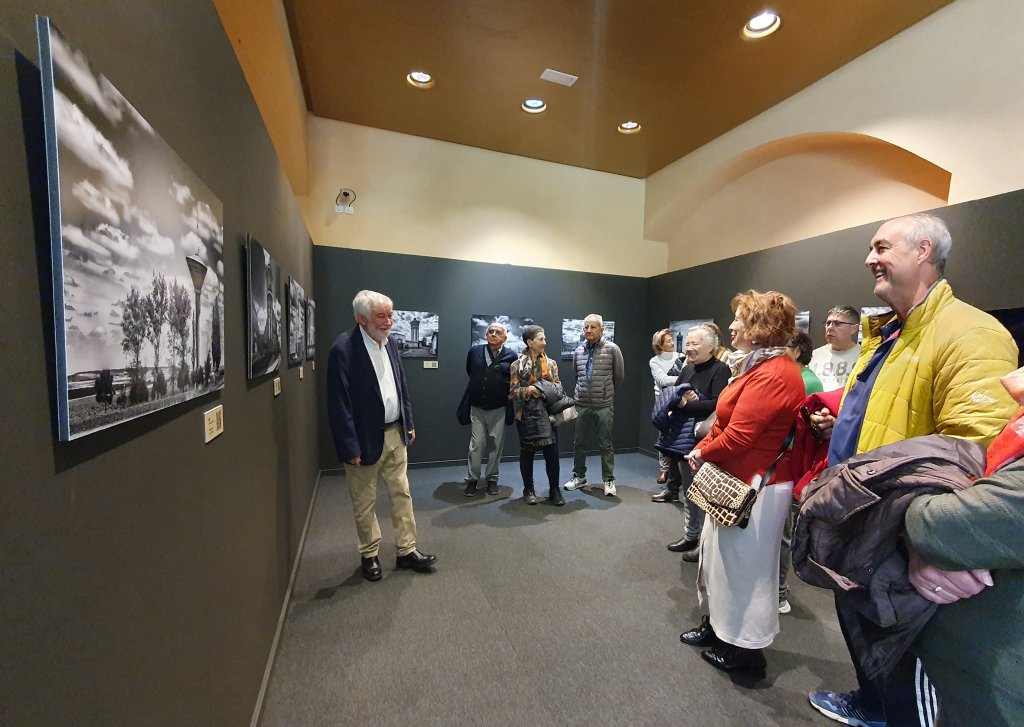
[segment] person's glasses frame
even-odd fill
[[[857,322],[852,322],[837,320],[827,320],[824,325],[826,329],[827,328],[835,326],[842,325],[858,326],[860,324]]]

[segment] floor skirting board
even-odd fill
[[[298,547],[292,566],[287,587],[283,597],[283,601],[260,687],[250,724],[250,727],[258,727],[277,651],[290,603],[310,524],[321,482],[325,473],[322,469],[318,474],[312,497],[309,504]]]

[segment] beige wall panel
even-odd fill
[[[944,205],[944,198],[922,190],[909,181],[893,178],[891,168],[862,159],[863,149],[858,149],[862,154],[854,157],[843,153],[816,151],[787,156],[768,163],[740,177],[707,198],[674,235],[669,246],[668,270],[676,270],[771,247],[776,240],[795,241],[819,235],[821,229],[842,229],[862,224],[866,213],[868,221]]]
[[[744,252],[716,245],[699,254],[674,249],[683,239],[692,252],[698,230],[705,230],[713,213],[718,225],[729,225],[759,206],[759,199],[741,197],[739,188],[699,213],[693,199],[706,191],[707,181],[739,156],[775,140],[808,133],[846,131],[872,136],[907,150],[952,173],[948,203],[978,199],[1024,187],[1024,165],[1019,163],[1024,144],[1024,94],[1019,93],[1018,70],[1024,66],[1024,4],[1011,0],[959,0],[801,92],[646,179],[645,237],[673,242],[670,268],[676,268],[683,257],[704,262]],[[872,193],[879,206],[874,208],[865,198],[858,214],[832,215],[833,206],[797,224],[776,226],[749,242],[749,249],[762,249],[888,216],[887,193]],[[800,188],[800,180],[778,178],[776,184]],[[749,179],[746,186],[753,195],[764,189]],[[686,221],[695,213],[705,222]]]
[[[644,181],[359,126],[309,116],[310,195],[298,198],[314,244],[476,261],[646,277],[666,272],[667,244],[643,240]],[[335,214],[335,199],[342,187],[352,188],[357,194],[353,215]]]

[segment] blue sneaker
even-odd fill
[[[853,727],[886,727],[887,723],[883,716],[876,715],[869,715],[857,705],[857,692],[837,693],[829,691],[811,691],[808,696],[811,705],[827,717]]]

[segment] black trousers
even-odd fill
[[[929,709],[923,704],[931,701],[934,705],[935,695],[926,678],[918,678],[918,659],[908,651],[900,660],[893,672],[884,677],[869,679],[864,672],[852,646],[845,618],[860,618],[855,615],[846,615],[840,610],[837,598],[837,617],[856,672],[860,696],[859,706],[871,713],[884,716],[888,727],[931,727],[926,716],[923,720],[921,714]]]
[[[552,491],[559,489],[559,459],[557,437],[556,441],[544,447],[540,450],[543,454],[549,486]],[[536,449],[532,448],[520,448],[520,469],[525,491],[534,491],[534,484],[533,467]]]

